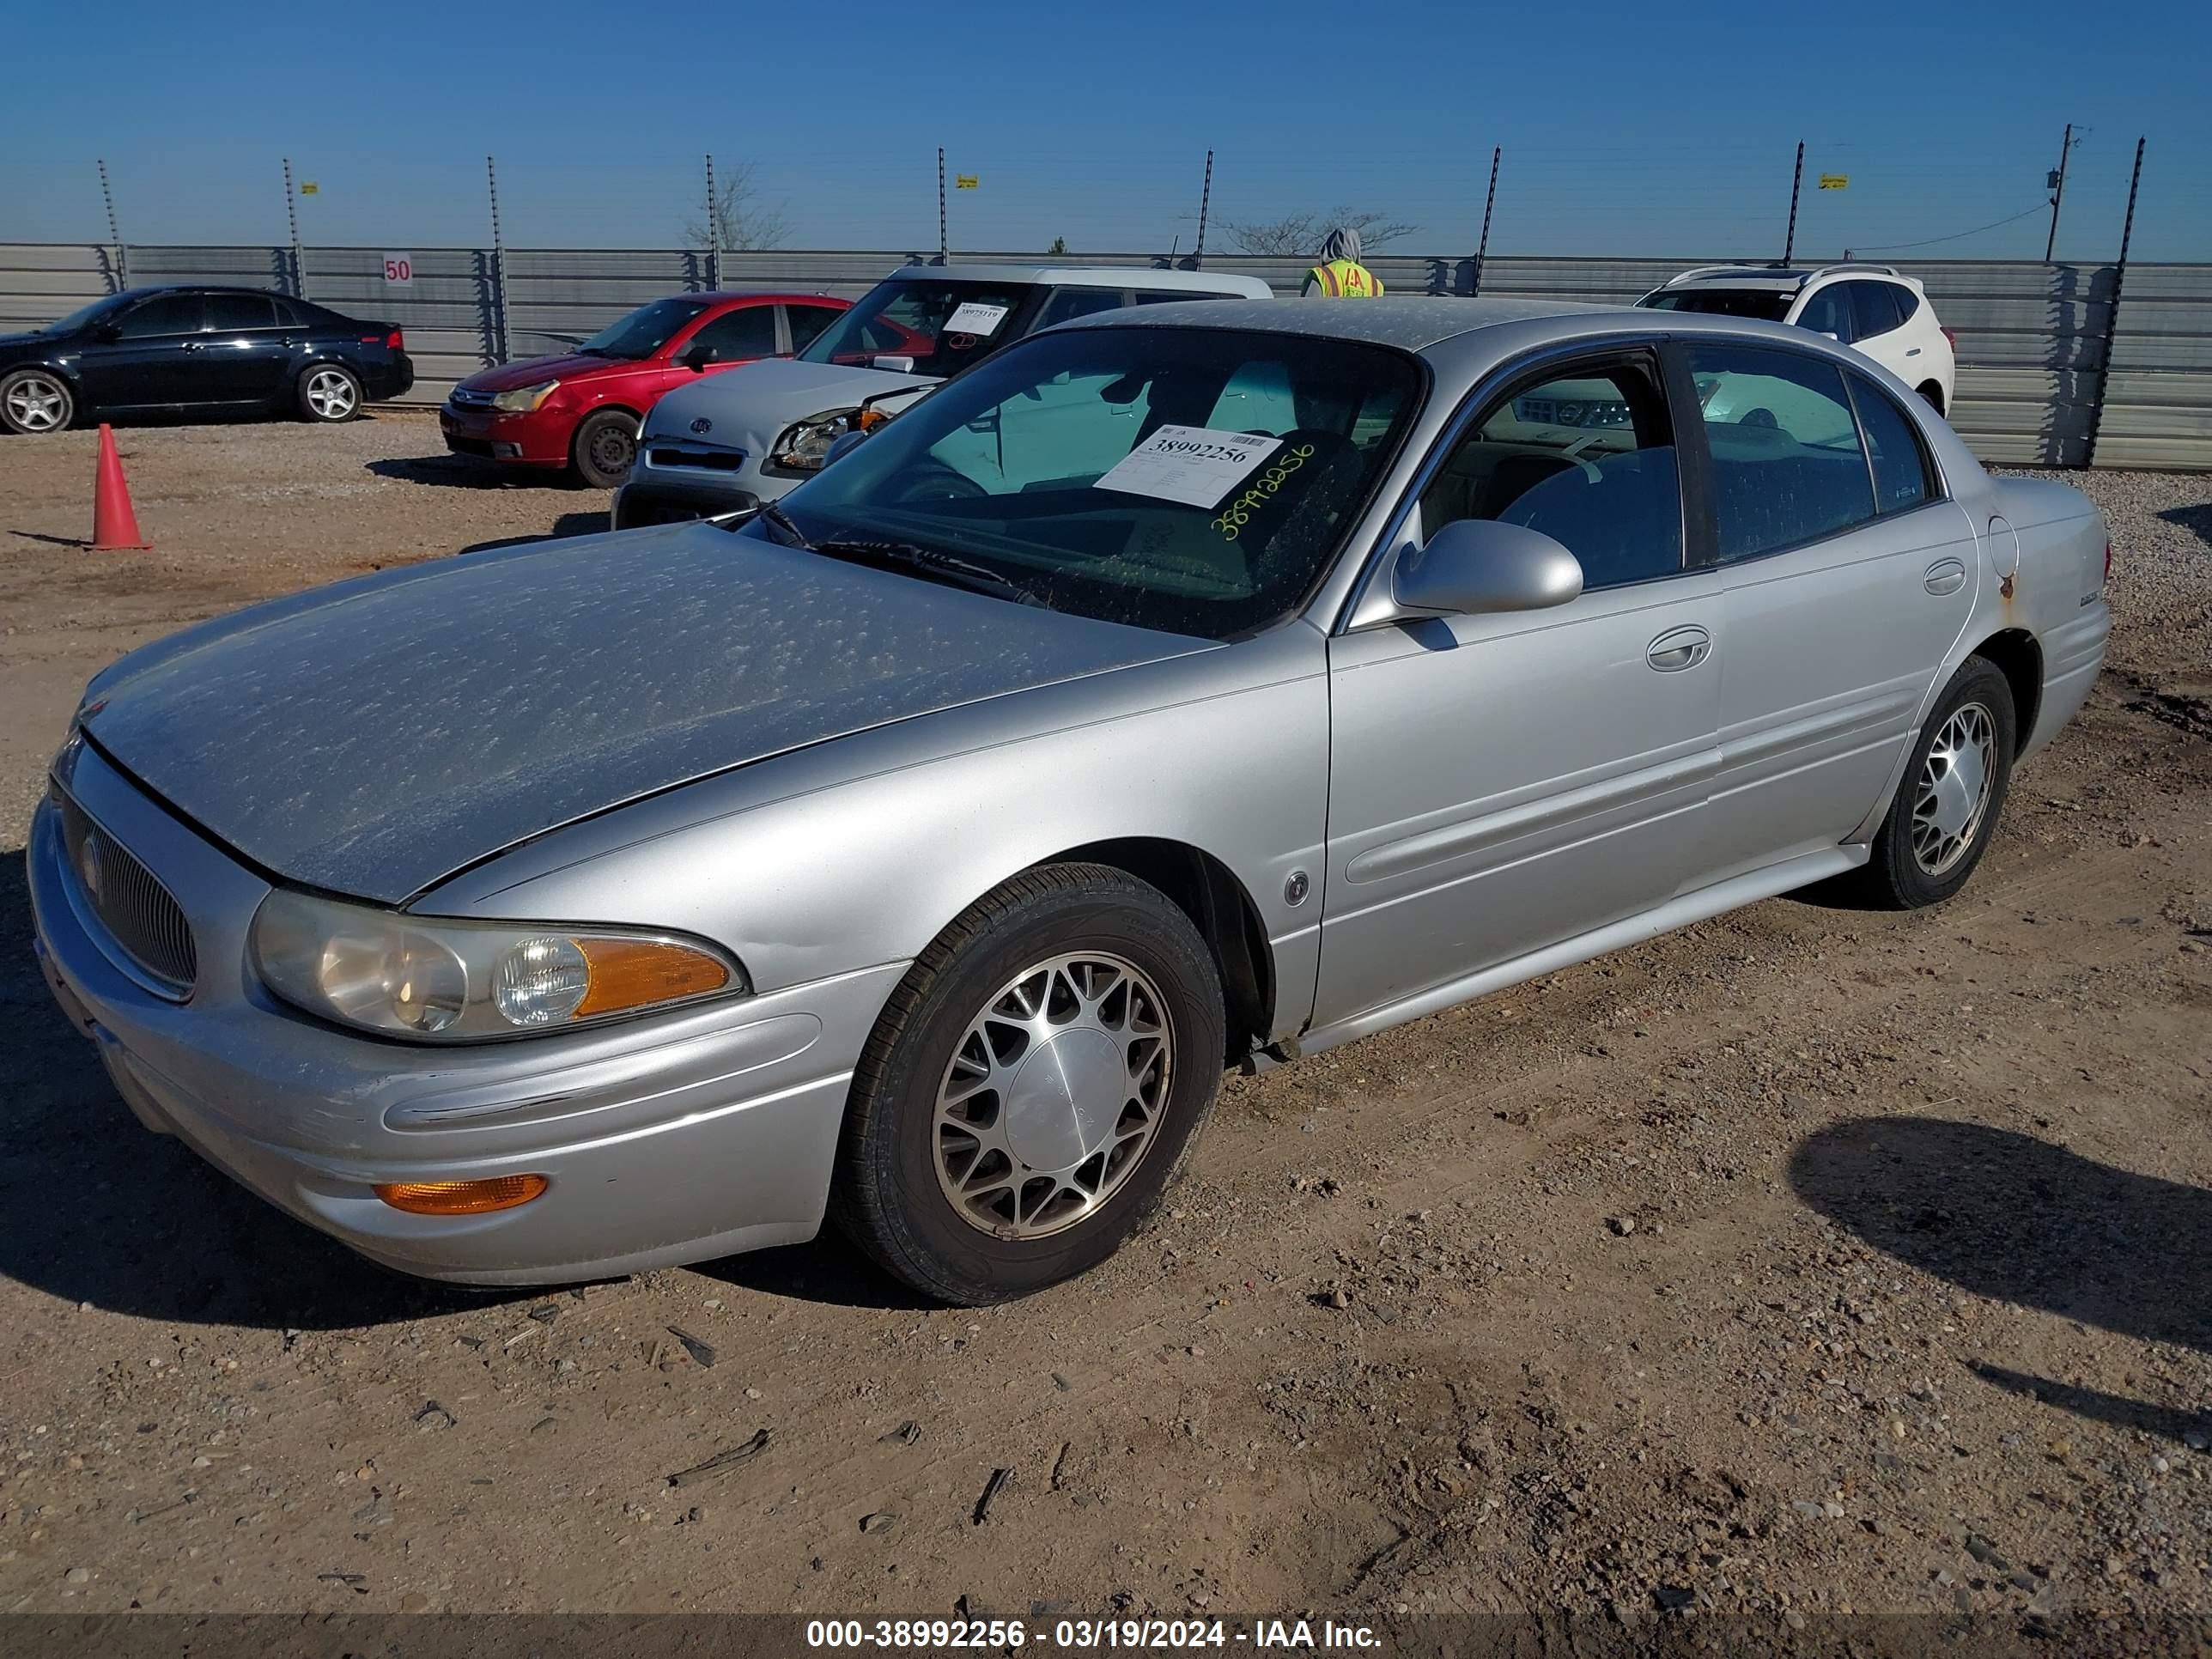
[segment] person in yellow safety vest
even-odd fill
[[[1378,297],[1383,293],[1383,283],[1360,263],[1361,242],[1357,229],[1340,228],[1332,231],[1322,246],[1319,263],[1308,272],[1301,289],[1301,297]]]

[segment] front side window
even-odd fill
[[[774,305],[762,304],[735,308],[708,321],[684,343],[684,356],[704,347],[710,362],[723,362],[750,360],[775,355],[776,348]]]
[[[1886,514],[1908,510],[1932,498],[1936,493],[1930,461],[1915,424],[1891,397],[1865,377],[1854,374],[1848,377],[1874,474],[1878,511]]]
[[[1833,283],[1809,295],[1796,320],[1797,326],[1832,337],[1840,343],[1850,343],[1855,337],[1851,304],[1848,292],[1849,284]]]
[[[206,314],[203,327],[205,331],[230,332],[271,329],[278,325],[275,303],[270,296],[249,294],[216,293],[206,295]]]
[[[1647,296],[1638,303],[1647,308],[1723,316],[1780,323],[1786,319],[1791,295],[1779,290],[1698,288],[1662,291]]]
[[[907,356],[917,373],[949,376],[976,364],[1021,332],[1018,312],[1036,290],[1030,284],[920,278],[890,280],[879,284],[821,333],[799,355],[803,362],[866,366],[877,355]]]
[[[1698,392],[1711,460],[1718,557],[1724,562],[1753,557],[1839,532],[1875,517],[1873,487],[1842,371],[1836,364],[1780,349],[1690,343],[1688,352],[1692,378]]]
[[[1032,337],[914,406],[781,504],[812,543],[898,544],[947,555],[994,572],[1054,609],[1174,633],[1221,639],[1275,622],[1303,603],[1331,565],[1420,401],[1421,374],[1409,355],[1365,344],[1284,334],[1176,328],[1088,328]],[[745,533],[769,535],[757,520]]]
[[[196,293],[160,295],[131,309],[120,319],[119,333],[123,338],[140,338],[193,333],[199,331],[203,312],[203,297]]]
[[[624,361],[641,361],[652,356],[708,307],[708,301],[669,298],[650,303],[630,313],[581,343],[576,349],[579,354]]]
[[[1559,540],[1583,566],[1585,588],[1615,586],[1678,573],[1683,567],[1682,519],[1676,453],[1668,407],[1649,358],[1603,361],[1514,389],[1453,450],[1419,500],[1423,535],[1431,538],[1442,525],[1458,519],[1486,519],[1526,526]]]
[[[1892,284],[1877,282],[1854,282],[1844,285],[1850,291],[1855,340],[1863,341],[1894,331],[1900,324],[1894,296],[1898,291]]]

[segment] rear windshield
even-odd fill
[[[1638,303],[1645,307],[1777,322],[1785,320],[1793,296],[1790,293],[1761,289],[1701,289],[1667,291],[1650,295]]]
[[[909,357],[915,372],[948,376],[974,365],[1024,331],[1024,319],[1016,313],[1039,291],[1034,284],[925,279],[887,281],[878,285],[797,355],[803,362],[865,366],[878,355]]]

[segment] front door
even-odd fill
[[[82,372],[87,404],[101,410],[126,410],[200,402],[201,369],[206,355],[201,332],[204,307],[202,295],[191,292],[155,294],[112,320],[117,337],[89,343],[83,351]]]
[[[1664,902],[1692,871],[1714,751],[1720,675],[1719,577],[1687,566],[1674,423],[1653,352],[1615,352],[1538,373],[1481,412],[1424,489],[1411,538],[1458,518],[1494,518],[1544,531],[1573,551],[1584,567],[1584,592],[1551,611],[1395,623],[1344,634],[1331,641],[1332,748],[1329,840],[1316,1024],[1357,1017]]]

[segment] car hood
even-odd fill
[[[518,360],[480,371],[459,382],[459,386],[473,391],[497,392],[537,385],[553,379],[573,380],[582,375],[641,366],[640,362],[573,353]]]
[[[422,565],[308,592],[210,623],[129,655],[94,681],[79,721],[94,744],[200,828],[281,878],[392,904],[409,900],[447,875],[542,832],[710,774],[883,724],[1066,679],[1211,647],[1209,642],[1033,608],[696,524],[557,541]]]
[[[770,359],[747,364],[668,392],[649,410],[644,430],[647,435],[691,434],[695,419],[711,422],[706,435],[714,442],[737,447],[763,448],[794,421],[831,410],[854,406],[865,398],[901,387],[934,385],[938,377],[836,364],[818,364],[791,359]]]

